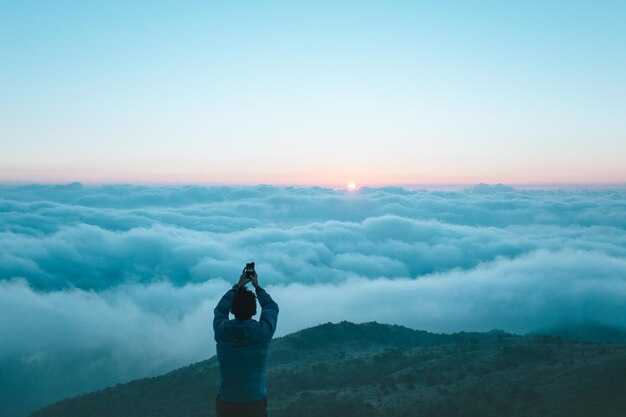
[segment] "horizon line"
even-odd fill
[[[349,182],[343,183],[307,183],[235,182],[187,181],[170,181],[166,182],[158,181],[79,181],[6,181],[0,180],[0,186],[58,185],[66,185],[79,184],[86,187],[117,186],[141,186],[164,187],[182,187],[186,186],[213,187],[225,186],[230,187],[252,187],[269,186],[277,188],[287,188],[291,187],[310,188],[346,189]],[[590,188],[597,189],[626,188],[626,181],[620,182],[547,182],[543,183],[533,182],[505,182],[499,181],[493,182],[480,181],[476,182],[441,182],[407,183],[403,182],[393,183],[356,183],[357,189],[368,188],[383,188],[396,187],[411,190],[425,189],[430,190],[459,190],[483,184],[491,186],[501,185],[522,190],[555,190],[562,189],[566,190]]]

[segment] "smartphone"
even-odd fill
[[[251,262],[247,263],[245,268],[244,270],[246,278],[250,278],[254,275],[255,269],[255,264],[254,262]]]

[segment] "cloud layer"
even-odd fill
[[[59,186],[0,187],[0,366],[16,369],[58,369],[67,373],[62,357],[73,357],[81,371],[67,376],[79,387],[79,381],[90,381],[92,387],[164,371],[211,355],[214,351],[211,328],[212,308],[248,260],[256,261],[261,280],[281,306],[279,335],[321,322],[345,320],[390,322],[433,331],[484,330],[495,328],[524,333],[567,321],[596,321],[626,327],[626,191],[523,191],[502,187],[480,186],[456,192],[410,191],[396,188],[362,189],[355,193],[316,188],[232,187],[165,187],[115,186],[93,187],[72,184]]]

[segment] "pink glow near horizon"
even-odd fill
[[[354,182],[357,190],[364,187],[377,187],[396,186],[408,189],[448,189],[452,190],[464,188],[481,183],[492,184],[502,184],[522,189],[563,189],[589,187],[596,188],[616,187],[621,188],[626,186],[626,181],[597,179],[589,181],[515,181],[487,178],[478,178],[473,181],[452,179],[448,181],[422,180],[417,179],[413,181],[406,178],[395,181],[391,179],[380,181],[373,180],[367,181],[361,181],[354,177],[348,177],[338,180],[317,181],[313,179],[307,178],[300,180],[280,180],[272,176],[260,176],[254,179],[232,179],[200,177],[189,177],[182,175],[146,177],[141,175],[131,176],[122,176],[112,175],[104,177],[88,175],[42,175],[40,176],[15,176],[0,180],[0,184],[13,185],[19,185],[36,183],[45,184],[57,184],[77,182],[90,186],[96,186],[110,184],[126,184],[174,186],[191,185],[217,186],[221,185],[232,186],[254,186],[262,184],[277,186],[286,186],[321,187],[337,189],[347,189],[350,182]]]
[[[618,186],[626,184],[626,179],[619,168],[615,168],[614,164],[602,169],[598,167],[592,171],[588,165],[584,171],[573,164],[566,168],[552,167],[545,163],[532,169],[527,166],[487,166],[479,161],[465,161],[465,166],[452,167],[450,161],[438,167],[436,163],[426,161],[421,166],[413,167],[405,163],[391,167],[386,164],[372,164],[371,168],[362,162],[344,166],[335,162],[324,167],[317,161],[304,161],[300,164],[277,163],[273,165],[267,162],[250,159],[240,168],[235,161],[215,160],[210,162],[196,161],[185,164],[181,162],[162,162],[146,160],[139,164],[130,160],[107,165],[104,161],[76,164],[63,163],[23,166],[17,165],[0,167],[0,183],[67,183],[76,181],[86,184],[126,183],[176,185],[186,184],[219,185],[245,185],[268,184],[280,186],[318,186],[336,188],[344,188],[352,181],[360,188],[364,186],[376,187],[385,186],[451,188],[483,183],[493,184],[500,183],[513,186],[537,188],[553,188],[579,186]]]

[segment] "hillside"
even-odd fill
[[[436,334],[376,323],[356,324],[343,322],[317,326],[275,340],[270,349],[268,379],[270,416],[274,417],[341,416],[569,416],[626,416],[626,345],[596,344],[549,336],[514,336],[502,332],[478,333]],[[164,375],[135,381],[58,402],[33,413],[31,417],[144,417],[151,416],[172,417],[213,416],[219,368],[215,357]]]

